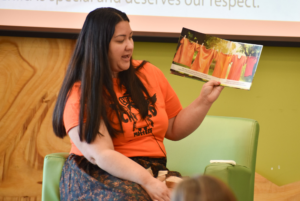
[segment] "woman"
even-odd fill
[[[172,201],[236,201],[236,199],[234,195],[230,189],[221,181],[213,177],[205,175],[197,177],[191,178],[184,180],[177,185],[172,193]]]
[[[179,140],[190,134],[199,126],[212,104],[216,100],[222,89],[217,81],[212,81],[205,84],[199,97],[187,108],[182,109],[178,98],[161,71],[150,63],[132,60],[133,47],[132,32],[127,15],[113,8],[99,8],[88,14],[80,34],[61,89],[56,104],[53,117],[53,126],[55,134],[62,138],[68,134],[72,144],[71,153],[65,163],[62,173],[60,184],[61,200],[97,199],[106,200],[151,200],[166,201],[170,200],[170,193],[166,185],[154,178],[146,169],[151,168],[156,177],[158,170],[166,170],[166,154],[163,142],[164,137],[173,140]],[[180,176],[176,171],[169,174]]]

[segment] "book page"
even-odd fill
[[[203,34],[189,29],[183,28],[178,43],[177,49],[172,62],[171,69],[171,73],[182,76],[192,78],[206,82],[210,80],[216,80],[220,82],[222,86],[232,87],[241,89],[250,90],[257,67],[263,46],[254,44],[235,42],[208,35]]]

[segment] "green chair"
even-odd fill
[[[199,128],[191,135],[182,140],[177,142],[165,140],[165,144],[168,156],[167,161],[167,167],[171,170],[175,170],[179,172],[184,176],[190,176],[202,174],[209,174],[219,178],[229,185],[235,194],[239,201],[253,201],[254,189],[254,183],[256,155],[259,127],[258,123],[254,120],[241,118],[212,116],[207,116]],[[42,191],[42,201],[54,201],[59,200],[59,183],[62,169],[64,162],[69,153],[56,153],[47,155],[44,160],[44,165]],[[210,160],[234,160],[238,164],[235,166],[229,164],[215,163],[210,165]]]
[[[207,116],[199,128],[192,134],[186,138],[176,142],[167,140],[165,140],[165,144],[167,151],[167,167],[171,170],[175,170],[179,172],[184,176],[190,176],[202,174],[208,174],[217,177],[227,183],[234,193],[239,201],[253,201],[254,193],[254,185],[256,157],[259,129],[258,121],[253,120],[233,117]],[[210,160],[233,160],[238,164],[235,166],[228,164],[216,163],[210,164]]]
[[[63,166],[65,161],[69,154],[70,153],[55,153],[47,155],[46,155],[44,159],[43,173],[42,190],[42,201],[58,201],[60,200],[59,189],[59,184]]]

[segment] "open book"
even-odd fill
[[[182,76],[197,79],[203,81],[216,80],[220,81],[222,86],[226,86],[243,89],[250,90],[257,67],[263,46],[254,44],[235,42],[226,40],[216,37],[203,34],[189,29],[183,28],[178,43],[177,49],[171,67],[171,73]]]

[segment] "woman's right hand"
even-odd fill
[[[149,180],[143,185],[142,186],[147,192],[153,201],[170,201],[170,191],[167,187],[166,184],[162,182],[155,178],[151,178],[151,180]]]

